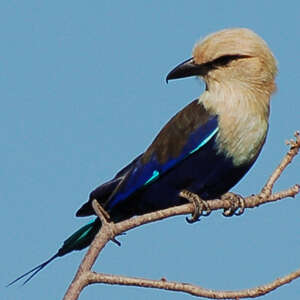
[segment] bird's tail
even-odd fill
[[[63,245],[57,252],[57,253],[47,260],[24,274],[20,276],[8,284],[7,286],[11,285],[30,274],[32,274],[24,281],[23,285],[27,283],[30,280],[40,271],[47,265],[56,258],[63,256],[75,250],[80,250],[88,246],[93,240],[95,236],[101,227],[101,221],[97,218],[78,230],[67,239],[64,241]]]

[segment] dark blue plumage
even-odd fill
[[[197,75],[201,76],[206,81],[206,90],[198,99],[193,101],[173,117],[159,133],[147,150],[116,174],[114,178],[100,186],[90,193],[89,201],[77,211],[76,216],[86,216],[93,215],[92,200],[96,199],[109,214],[112,221],[116,222],[127,219],[133,216],[186,203],[186,199],[179,197],[180,191],[184,189],[197,194],[204,200],[218,198],[236,184],[254,163],[265,141],[268,128],[269,106],[270,96],[275,89],[274,79],[277,71],[275,59],[263,40],[250,30],[237,28],[221,31],[209,36],[195,47],[192,58],[179,65],[167,75],[167,80]],[[101,221],[97,218],[78,230],[66,240],[56,254],[46,261],[10,283],[10,285],[27,275],[31,274],[25,283],[54,259],[75,250],[81,250],[89,245],[101,227]]]
[[[90,201],[97,199],[104,208],[110,213],[112,220],[117,221],[123,220],[136,215],[185,203],[187,201],[177,195],[183,188],[198,194],[204,199],[212,199],[221,195],[230,189],[244,174],[249,168],[253,162],[239,167],[234,166],[232,160],[223,153],[218,153],[216,142],[216,137],[218,130],[218,117],[207,112],[202,105],[196,99],[175,116],[162,130],[149,148],[121,172],[117,174],[116,179],[101,186],[91,193],[89,202],[77,212],[77,216],[93,214]],[[108,185],[113,193],[107,197],[103,197]]]
[[[150,147],[132,166],[122,181],[115,194],[110,197],[105,205],[108,211],[113,211],[115,206],[129,198],[139,191],[143,195],[140,200],[142,208],[146,203],[157,202],[158,205],[154,204],[157,208],[170,206],[170,202],[167,198],[174,198],[174,192],[172,190],[178,191],[178,187],[188,176],[187,172],[179,173],[177,169],[194,160],[201,148],[211,139],[215,136],[218,131],[218,126],[217,117],[204,115],[205,111],[195,100],[178,115],[170,121],[170,123],[164,128]],[[186,118],[185,131],[187,127],[194,129],[187,134],[181,133],[179,127],[183,125],[180,117],[186,113],[191,112],[192,109],[203,113],[196,115],[198,119]],[[153,187],[155,182],[161,192],[169,189],[170,195],[165,199],[154,192]],[[154,197],[152,200],[145,201],[144,197],[152,197],[152,192]],[[173,147],[166,146],[165,143],[169,145],[173,145]],[[193,180],[197,180],[196,173]],[[205,123],[203,121],[204,117],[207,119]],[[167,205],[163,204],[166,201]]]

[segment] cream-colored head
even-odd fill
[[[270,96],[276,90],[275,79],[277,71],[276,61],[265,41],[252,31],[244,28],[234,28],[224,30],[211,34],[195,45],[192,58],[179,65],[168,74],[167,80],[192,76],[200,76],[206,83],[206,91],[199,97],[199,101],[210,114],[218,116],[219,130],[216,139],[219,150],[233,159],[234,165],[242,165],[256,158],[265,140],[268,128],[269,106]]]
[[[224,82],[232,81],[252,84],[262,88],[266,92],[272,93],[276,87],[274,81],[277,71],[276,61],[271,51],[264,40],[252,31],[245,28],[235,28],[231,29],[227,29],[211,34],[194,46],[193,53],[193,60],[196,65],[207,65],[206,72],[202,75],[207,84],[213,83],[212,81]]]
[[[206,82],[208,88],[213,88],[214,84],[235,85],[236,88],[248,85],[247,88],[254,89],[269,95],[276,90],[276,86],[274,81],[277,71],[276,61],[271,51],[264,40],[252,31],[245,28],[234,28],[232,29],[227,29],[211,34],[195,45],[192,58],[179,65],[168,74],[167,80],[197,75],[203,78]]]

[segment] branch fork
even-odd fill
[[[133,228],[152,222],[173,216],[194,213],[196,207],[191,203],[158,211],[139,216],[117,223],[111,222],[108,214],[95,199],[92,203],[95,212],[102,222],[102,226],[91,245],[78,269],[76,274],[63,299],[66,300],[73,300],[78,299],[80,293],[84,287],[90,284],[100,283],[144,287],[161,289],[184,292],[195,296],[213,299],[231,299],[252,298],[264,295],[300,277],[300,269],[266,284],[249,289],[237,291],[219,291],[207,289],[192,284],[168,281],[164,278],[156,280],[98,273],[92,272],[91,269],[98,256],[101,251],[110,240],[117,242],[115,237]],[[286,168],[292,161],[294,157],[298,154],[300,146],[300,134],[298,130],[295,134],[295,140],[288,140],[289,150],[264,186],[259,194],[244,198],[240,205],[240,209],[249,208],[253,208],[263,204],[289,197],[295,197],[300,191],[300,184],[298,183],[287,189],[273,194],[273,186]],[[209,200],[205,202],[211,211],[221,209],[225,211],[232,208],[232,203],[228,199],[228,194],[224,194],[220,199]]]

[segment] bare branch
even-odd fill
[[[294,134],[295,138],[295,140],[291,140],[286,143],[291,146],[289,150],[280,163],[268,180],[261,192],[261,194],[266,194],[266,197],[267,196],[271,195],[274,184],[280,176],[284,170],[292,161],[294,157],[298,154],[300,145],[300,132],[297,130]]]
[[[101,229],[94,239],[65,295],[64,300],[73,300],[78,299],[80,293],[83,288],[89,284],[100,283],[137,286],[141,287],[156,288],[183,292],[198,296],[215,299],[229,299],[252,298],[260,296],[270,292],[279,287],[292,281],[300,276],[300,269],[283,277],[279,278],[268,284],[263,285],[251,289],[236,291],[219,291],[209,290],[192,284],[168,281],[165,279],[157,280],[153,280],[98,273],[91,272],[91,268],[101,251],[110,240],[114,240],[117,235],[136,227],[173,216],[193,213],[195,206],[191,203],[182,205],[142,215],[115,224],[109,221],[109,217],[104,209],[103,209],[95,199],[92,204],[95,211],[102,223]],[[288,189],[276,193],[272,193],[273,187],[275,183],[285,169],[292,161],[294,157],[298,154],[300,146],[300,135],[297,131],[295,134],[296,139],[289,141],[290,148],[286,155],[270,177],[260,193],[243,199],[243,206],[246,208],[253,208],[263,204],[283,199],[289,197],[295,197],[300,191],[300,184],[296,184]],[[228,209],[233,205],[225,196],[221,199],[217,199],[206,201],[211,210]]]
[[[97,215],[100,219],[102,223],[101,230],[97,234],[92,243],[84,257],[73,280],[66,293],[63,299],[67,300],[74,299],[78,299],[81,291],[88,283],[88,275],[99,254],[108,242],[117,235],[113,233],[112,229],[114,225],[113,223],[108,223],[107,218],[107,212],[100,206],[96,200],[93,200],[92,204],[95,211]]]
[[[274,290],[280,286],[288,283],[295,279],[300,277],[300,269],[283,277],[277,279],[270,283],[249,289],[242,290],[238,291],[219,291],[207,289],[192,284],[176,282],[172,281],[168,281],[164,278],[159,280],[151,280],[142,278],[138,278],[123,276],[114,275],[99,273],[90,272],[88,275],[88,280],[90,284],[97,283],[101,283],[122,285],[144,287],[153,288],[184,292],[196,296],[214,299],[229,299],[252,298],[258,297],[268,293]]]

